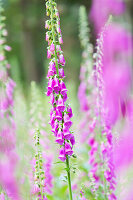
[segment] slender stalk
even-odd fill
[[[68,182],[69,190],[69,194],[70,200],[73,200],[72,194],[71,181],[70,169],[69,162],[69,157],[67,156],[66,162],[67,170]]]

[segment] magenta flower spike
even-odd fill
[[[73,154],[73,150],[72,150],[75,143],[74,134],[72,137],[70,129],[72,125],[72,122],[70,118],[73,116],[71,107],[66,104],[67,98],[67,90],[66,86],[64,82],[64,72],[63,68],[65,64],[65,59],[60,45],[64,43],[63,42],[61,31],[60,24],[59,12],[58,12],[56,4],[54,0],[47,0],[46,3],[46,8],[47,16],[50,16],[50,19],[45,22],[46,26],[45,26],[48,30],[46,33],[46,39],[48,42],[47,54],[47,58],[51,60],[50,61],[48,73],[47,77],[48,79],[47,96],[50,96],[50,102],[52,106],[52,110],[50,116],[50,124],[52,128],[52,131],[56,137],[55,142],[59,144],[61,148],[59,154],[59,158],[62,162],[66,161],[67,170],[69,187],[70,200],[72,200],[72,193],[70,175],[69,159]]]
[[[116,182],[115,179],[116,179],[115,175],[113,159],[113,143],[112,139],[113,139],[112,131],[112,127],[108,126],[108,124],[106,118],[107,110],[106,112],[104,98],[105,100],[105,87],[103,73],[103,50],[104,38],[105,34],[108,29],[110,24],[110,19],[105,25],[102,32],[101,32],[98,40],[97,41],[97,45],[96,50],[97,48],[96,57],[96,64],[95,62],[96,70],[96,76],[97,96],[97,115],[99,123],[101,138],[101,145],[100,152],[101,150],[102,167],[104,174],[103,172],[104,186],[104,190],[105,198],[112,199],[116,199],[116,197],[114,193],[115,191]],[[91,150],[95,151],[95,147]]]
[[[5,18],[3,15],[3,10],[1,0],[0,2],[0,189],[1,187],[0,195],[0,199],[9,199],[14,200],[14,199],[18,200],[22,199],[20,197],[18,185],[15,175],[16,167],[18,159],[18,156],[15,151],[16,151],[16,127],[14,119],[14,99],[13,95],[14,93],[14,89],[16,85],[14,81],[12,80],[8,74],[8,70],[10,67],[7,60],[5,55],[5,51],[10,51],[11,47],[5,44],[6,42],[7,31],[6,31],[4,22]]]

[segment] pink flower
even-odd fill
[[[62,66],[66,65],[65,64],[65,60],[63,54],[59,55],[59,61]]]
[[[72,149],[69,143],[66,142],[65,145],[65,154],[70,155],[70,157],[73,153]]]
[[[64,102],[61,96],[60,95],[58,101],[57,105],[57,109],[62,112],[66,109],[65,108]]]
[[[59,43],[62,44],[63,44],[63,40],[62,37],[59,37]]]
[[[124,12],[125,8],[125,5],[123,0],[99,0],[101,1],[97,0],[93,0],[93,1],[90,14],[90,18],[95,25],[95,28],[96,32],[100,32],[102,27],[103,27],[106,22],[107,21],[110,14],[116,15],[116,16],[120,15]],[[101,5],[102,5],[101,9],[99,9]]]
[[[64,147],[61,147],[59,155],[59,159],[64,162],[66,160],[65,151]]]
[[[53,52],[55,51],[55,45],[52,43],[50,46],[50,51]]]
[[[69,105],[67,108],[67,113],[70,118],[73,117],[72,109]]]
[[[63,145],[64,141],[63,139],[63,135],[61,131],[58,131],[56,138],[56,142],[60,144],[61,145]]]
[[[72,121],[71,121],[69,116],[66,114],[64,114],[64,126],[67,126],[65,127],[70,128],[72,125]]]
[[[51,57],[51,53],[49,49],[47,51],[47,58],[50,59]]]

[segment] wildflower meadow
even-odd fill
[[[133,31],[132,27],[133,9],[133,4],[132,0],[61,0],[46,0],[42,1],[32,0],[0,0],[0,200],[133,200],[133,135],[132,131],[133,125],[133,64]]]

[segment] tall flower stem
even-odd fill
[[[70,200],[73,200],[72,194],[71,181],[70,167],[69,164],[69,157],[67,156],[66,162],[67,172],[68,182],[69,190],[69,194]]]

